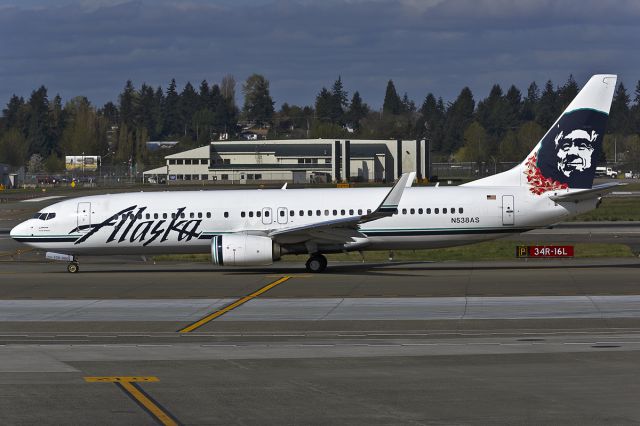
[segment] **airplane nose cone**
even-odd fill
[[[25,226],[24,222],[17,225],[11,229],[10,233],[10,237],[14,239],[19,236],[25,234]]]

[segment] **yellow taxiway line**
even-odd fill
[[[96,383],[114,383],[152,417],[161,424],[165,426],[178,426],[180,423],[165,409],[156,401],[145,392],[137,383],[142,382],[159,382],[158,378],[154,376],[109,376],[105,377],[85,377],[85,382]]]
[[[177,331],[180,333],[189,333],[232,310],[254,298],[266,292],[276,286],[290,279],[292,276],[284,276],[273,282],[246,296],[241,298],[221,309],[216,311],[185,327]]]

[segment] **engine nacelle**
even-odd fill
[[[280,259],[280,246],[267,237],[242,234],[230,234],[228,235],[217,235],[213,237],[211,249],[212,253],[212,260],[214,264],[222,266],[256,266],[271,265],[274,260]]]

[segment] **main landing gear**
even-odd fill
[[[67,264],[67,271],[70,273],[77,273],[79,270],[79,264],[76,259]]]
[[[315,253],[309,258],[306,263],[306,267],[307,271],[315,273],[323,272],[327,266],[327,260],[325,256],[321,254]]]

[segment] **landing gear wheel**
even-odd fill
[[[70,273],[77,273],[79,270],[79,266],[77,262],[72,262],[67,265],[67,271]]]
[[[315,273],[323,272],[327,266],[327,261],[326,257],[320,254],[315,254],[310,257],[306,263],[306,267],[307,271]]]

